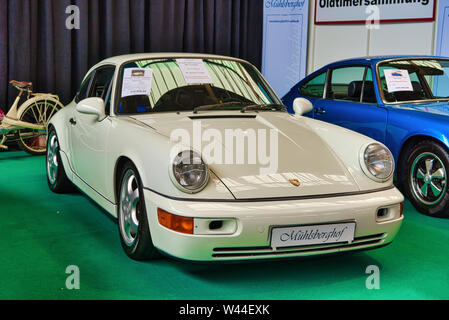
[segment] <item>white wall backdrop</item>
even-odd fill
[[[436,54],[436,46],[437,26],[438,22],[412,22],[390,23],[381,23],[378,30],[374,29],[368,29],[364,24],[348,25],[314,25],[315,4],[315,0],[309,0],[309,33],[308,56],[307,73],[309,74],[328,63],[342,59],[372,55],[386,55],[417,54],[432,55]],[[436,15],[438,21],[438,5]]]

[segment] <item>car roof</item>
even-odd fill
[[[421,55],[387,55],[383,56],[371,56],[352,58],[336,61],[325,65],[308,75],[299,82],[300,83],[307,81],[311,78],[327,69],[332,68],[344,66],[357,65],[369,65],[374,68],[378,63],[386,60],[399,59],[411,59],[415,58],[422,59],[449,59],[448,57],[439,56]]]
[[[97,65],[110,64],[122,65],[124,63],[131,61],[150,59],[179,58],[184,58],[221,59],[228,59],[247,62],[247,61],[232,57],[220,55],[207,54],[193,53],[166,52],[156,52],[154,53],[149,53],[129,54],[111,57],[104,60],[98,63]]]
[[[449,58],[440,56],[418,55],[389,55],[387,56],[371,56],[352,58],[341,60],[325,65],[324,68],[328,68],[328,67],[336,65],[359,64],[365,64],[363,65],[369,64],[374,65],[382,61],[394,59],[410,59],[417,58],[421,59],[425,58],[432,59],[449,59]]]

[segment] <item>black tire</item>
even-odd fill
[[[127,255],[134,260],[143,261],[158,258],[160,255],[158,251],[154,246],[152,240],[149,227],[141,179],[135,165],[128,161],[123,167],[119,174],[120,179],[117,187],[118,203],[118,228],[122,247]],[[132,199],[127,191],[124,190],[124,186],[129,184],[134,191],[138,191],[138,198]],[[135,209],[134,214],[129,213],[134,209],[129,209],[135,205]],[[126,231],[131,224],[133,225],[132,230]],[[137,221],[135,221],[130,217],[135,217]],[[135,222],[130,223],[130,219]]]
[[[60,152],[59,143],[56,132],[53,127],[51,128],[48,135],[47,145],[46,160],[46,170],[47,182],[50,189],[52,191],[59,194],[66,193],[73,191],[74,187],[71,181],[67,177],[61,157]],[[57,166],[52,168],[52,164]]]
[[[414,146],[414,148],[410,148],[404,158],[402,166],[402,186],[407,197],[418,211],[426,215],[434,217],[449,217],[449,195],[447,183],[447,175],[449,168],[449,154],[445,147],[431,140],[423,140]]]

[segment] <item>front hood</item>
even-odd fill
[[[432,102],[413,104],[402,104],[395,106],[396,108],[408,110],[413,110],[427,113],[440,115],[449,116],[449,102],[445,101],[443,102]]]
[[[190,137],[190,143],[196,151],[201,150],[203,157],[215,175],[219,177],[236,199],[273,198],[333,194],[359,191],[357,184],[342,162],[331,149],[304,121],[286,113],[273,112],[251,113],[221,112],[215,111],[206,114],[196,115],[188,114],[157,116],[134,116],[133,119],[143,123],[159,133],[169,137],[182,135]],[[233,133],[244,141],[244,148],[240,147],[237,141],[233,139]],[[301,185],[296,186],[290,179],[297,179]],[[233,144],[228,143],[233,140]]]

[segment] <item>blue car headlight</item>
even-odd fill
[[[378,143],[372,143],[367,146],[363,149],[363,154],[361,154],[361,165],[364,172],[368,177],[377,182],[384,182],[389,180],[392,176],[394,172],[395,166],[393,155],[391,153],[388,148]]]

